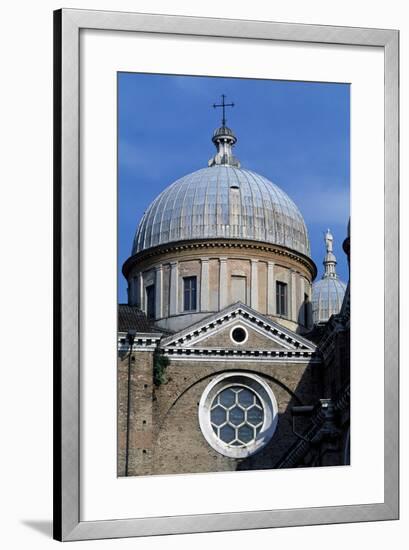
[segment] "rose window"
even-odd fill
[[[202,433],[209,445],[222,455],[232,458],[244,458],[250,456],[259,451],[267,445],[273,436],[278,422],[278,406],[274,395],[268,383],[259,376],[252,373],[228,372],[216,376],[206,387],[201,397],[198,409],[199,422]]]
[[[221,440],[227,444],[239,447],[245,446],[255,440],[262,426],[264,417],[263,407],[260,400],[254,392],[247,388],[237,386],[233,386],[223,390],[215,397],[212,405],[210,417],[212,427],[215,433]]]

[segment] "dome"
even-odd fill
[[[336,258],[333,252],[333,237],[329,229],[328,229],[325,235],[326,251],[326,255],[323,262],[325,269],[322,279],[313,284],[311,301],[312,309],[313,323],[318,324],[328,321],[331,316],[340,312],[346,291],[346,283],[339,279],[336,270]]]
[[[214,140],[220,137],[230,137],[234,138],[234,142],[236,139],[233,132],[229,127],[225,126],[221,126],[214,131],[212,140]]]
[[[234,239],[260,241],[280,245],[310,257],[310,248],[307,229],[299,209],[283,190],[261,175],[233,164],[231,152],[227,151],[213,159],[214,164],[206,168],[200,169],[181,178],[165,189],[151,204],[146,211],[139,225],[134,240],[132,254],[163,244],[184,240],[211,239]]]
[[[311,299],[313,320],[314,324],[325,322],[334,314],[338,314],[341,309],[346,289],[346,284],[338,278],[327,277],[319,280],[313,284],[312,301]]]

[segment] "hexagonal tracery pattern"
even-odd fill
[[[259,398],[253,391],[246,387],[236,386],[231,386],[218,393],[213,401],[210,414],[212,427],[216,435],[226,444],[238,447],[243,447],[255,440],[262,427],[264,416],[264,412]]]

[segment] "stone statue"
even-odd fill
[[[333,236],[330,231],[330,229],[328,229],[325,235],[325,241],[326,245],[327,253],[332,253],[333,251]]]

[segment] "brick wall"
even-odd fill
[[[290,407],[300,402],[311,403],[318,397],[319,391],[314,372],[318,367],[314,365],[263,362],[256,359],[244,361],[209,361],[172,359],[167,371],[167,382],[158,388],[152,388],[153,357],[151,353],[134,353],[135,360],[132,364],[132,388],[130,421],[131,431],[129,461],[129,475],[189,473],[271,468],[296,439],[292,432]],[[277,429],[271,441],[258,453],[246,459],[237,460],[222,456],[209,446],[201,432],[198,419],[198,406],[202,393],[214,376],[227,371],[247,371],[257,374],[267,382],[275,395],[278,405],[279,419]],[[127,356],[119,360],[118,406],[119,446],[118,475],[124,475],[126,430],[127,384]]]
[[[154,421],[152,412],[153,408],[153,352],[147,351],[132,352],[130,365],[131,373],[131,391],[130,400],[129,433],[128,475],[141,475],[150,473],[153,456],[153,427]],[[118,418],[118,456],[117,471],[119,476],[125,475],[127,429],[129,352],[118,358],[118,388],[117,396]]]

